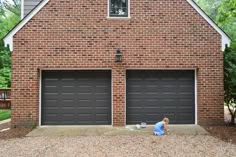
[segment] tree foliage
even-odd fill
[[[226,48],[224,55],[224,96],[225,104],[228,108],[231,115],[231,124],[235,124],[234,123],[236,112],[236,0],[195,0],[195,1],[218,25],[219,26],[229,35],[232,40],[231,47]]]
[[[10,3],[9,0],[7,1],[0,2],[0,34],[0,39],[2,39],[15,25],[19,22],[20,18],[20,0],[13,0],[13,3]]]
[[[233,41],[236,41],[236,0],[223,0],[219,8],[218,9],[218,13],[216,17],[216,21],[219,26],[231,37]]]
[[[20,12],[21,14],[20,10],[21,2],[20,0],[3,0],[5,1],[0,1],[0,4],[5,11],[4,10],[4,14],[10,13],[9,12],[18,16],[20,16]]]
[[[215,21],[219,27],[220,27],[230,36],[233,41],[236,41],[236,0],[195,0],[195,1],[211,19]]]
[[[231,115],[231,124],[235,124],[236,110],[236,45],[234,42],[233,45],[230,47],[229,48],[227,47],[224,53],[224,92],[224,97],[225,103]]]
[[[4,0],[6,1],[0,1],[0,40],[1,38],[0,43],[0,88],[7,88],[11,87],[11,53],[8,48],[5,48],[4,45],[2,38],[19,22],[20,18],[20,0],[12,0],[12,2],[11,4],[9,0]]]
[[[218,10],[221,4],[221,1],[223,0],[195,0],[195,1],[206,14],[207,12],[207,14],[212,20],[216,21],[216,17],[218,14]]]

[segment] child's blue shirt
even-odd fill
[[[153,132],[157,135],[162,136],[160,135],[164,135],[165,131],[164,133],[164,125],[162,120],[161,122],[159,122],[155,124]]]

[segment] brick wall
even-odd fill
[[[123,20],[115,20],[107,19],[107,0],[97,0],[93,1],[85,0],[76,1],[64,0],[50,0],[48,4],[27,23],[14,37],[14,51],[12,55],[12,126],[24,126],[31,125],[38,122],[39,102],[39,69],[46,68],[50,69],[93,68],[112,68],[113,90],[113,122],[115,126],[125,125],[125,72],[127,68],[166,69],[170,69],[197,68],[198,107],[197,109],[198,123],[210,123],[223,122],[223,58],[221,50],[221,36],[184,0],[131,0],[131,19]],[[123,63],[115,63],[115,52],[117,48],[120,48],[123,54]]]

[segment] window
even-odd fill
[[[109,16],[112,17],[128,17],[128,0],[109,0]]]

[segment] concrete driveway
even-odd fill
[[[99,136],[103,135],[103,136],[124,135],[152,135],[153,126],[147,126],[146,128],[142,128],[138,130],[135,126],[118,127],[104,126],[77,126],[79,127],[73,126],[69,126],[65,127],[55,126],[54,127],[50,126],[51,127],[40,127],[36,129],[35,129],[26,136],[32,137],[43,136]],[[169,125],[170,133],[170,134],[175,135],[205,135],[209,133],[203,129],[203,128],[197,125]]]

